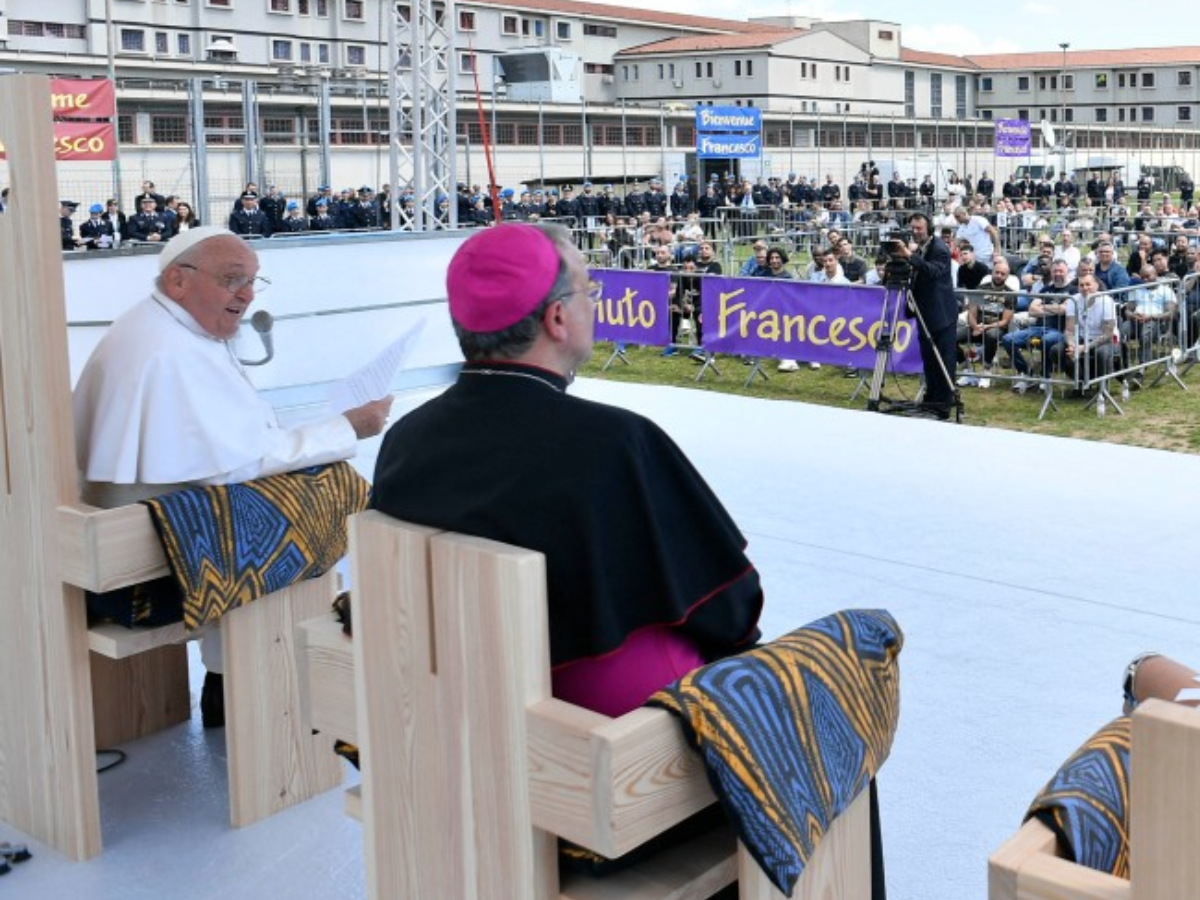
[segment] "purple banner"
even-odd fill
[[[1031,130],[1029,121],[1020,119],[997,119],[994,126],[994,157],[1029,157],[1031,153]]]
[[[595,340],[616,341],[655,346],[666,346],[671,340],[669,306],[670,274],[662,272],[628,271],[617,269],[594,269],[589,273],[592,279],[602,284],[602,296],[596,307]]]
[[[900,373],[916,373],[922,371],[915,320],[894,316],[895,298],[888,298],[886,310],[884,288],[821,284],[771,279],[707,277],[703,280],[701,298],[704,347],[708,351],[762,357],[783,358],[868,369],[875,365],[875,344],[884,326],[895,322],[890,370]]]

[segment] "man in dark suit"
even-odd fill
[[[928,214],[916,212],[907,221],[913,237],[912,244],[893,243],[895,254],[907,258],[912,265],[911,298],[920,319],[917,329],[926,385],[923,409],[941,419],[949,419],[955,403],[956,333],[958,306],[951,277],[951,257],[948,247],[934,234]]]
[[[258,207],[258,196],[251,192],[244,192],[240,198],[242,207],[231,214],[228,225],[230,231],[237,235],[270,237],[272,233],[271,223],[267,217]]]
[[[169,238],[166,221],[156,210],[155,199],[150,196],[142,195],[140,199],[139,212],[128,220],[128,236],[130,240],[152,242],[162,242]]]

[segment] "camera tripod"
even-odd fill
[[[923,402],[927,386],[924,374],[917,394],[912,401],[894,401],[882,395],[883,387],[894,344],[896,326],[903,309],[909,309],[917,321],[919,329],[930,346],[934,346],[931,334],[920,310],[913,299],[911,289],[911,271],[901,272],[889,263],[884,282],[885,291],[879,318],[879,335],[875,344],[876,356],[869,388],[867,407],[869,411],[916,417],[941,417],[938,412]],[[944,360],[935,350],[934,357],[951,393],[951,399],[945,412],[948,416],[952,412],[956,423],[962,423],[964,411],[961,393],[951,377]]]

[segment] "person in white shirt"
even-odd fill
[[[965,207],[959,207],[954,210],[954,217],[958,225],[955,237],[958,241],[966,240],[972,244],[977,259],[990,267],[992,266],[994,253],[1001,243],[997,229],[981,216],[971,214]]]
[[[1115,359],[1119,352],[1116,308],[1111,295],[1097,295],[1100,283],[1094,274],[1088,273],[1079,277],[1079,294],[1067,300],[1065,338],[1062,346],[1065,350],[1065,361],[1076,383],[1082,383],[1085,372],[1089,377],[1104,376],[1113,371]],[[1089,360],[1092,364],[1090,370],[1080,364]]]
[[[1074,231],[1065,228],[1060,235],[1060,242],[1054,250],[1053,259],[1063,259],[1067,264],[1070,279],[1075,279],[1081,255],[1079,248],[1075,244]]]
[[[1155,343],[1170,334],[1177,307],[1176,297],[1168,284],[1158,281],[1159,273],[1153,263],[1144,264],[1138,274],[1144,283],[1132,293],[1124,307],[1124,320],[1120,324],[1120,335],[1123,342],[1134,340],[1139,342],[1139,360],[1144,364],[1149,362],[1153,357]],[[1141,387],[1140,374],[1131,379],[1130,387]]]

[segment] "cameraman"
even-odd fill
[[[922,211],[911,215],[907,223],[912,235],[912,244],[896,242],[888,246],[895,257],[907,259],[912,267],[911,302],[924,325],[917,328],[925,381],[924,409],[943,421],[949,419],[954,402],[954,386],[956,359],[956,333],[958,306],[951,277],[951,256],[946,244],[933,235],[930,217]]]

